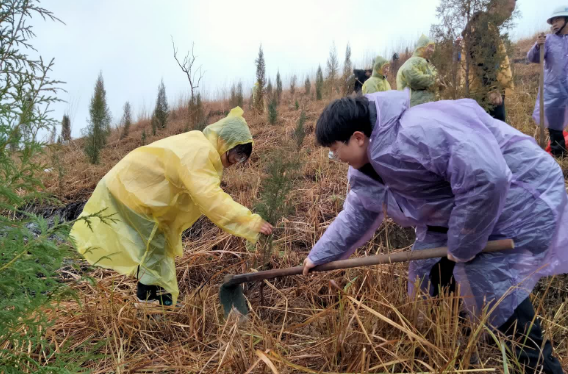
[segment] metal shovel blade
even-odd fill
[[[248,308],[246,300],[243,293],[243,289],[241,284],[223,284],[220,288],[219,294],[219,298],[224,310],[225,319],[227,318],[233,308],[234,308],[245,317],[248,313]]]

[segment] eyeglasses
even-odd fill
[[[328,156],[329,159],[335,161],[340,162],[340,160],[337,156],[333,151],[329,151]]]
[[[245,155],[243,155],[239,158],[237,158],[238,153],[235,157],[236,158],[236,162],[233,164],[241,164],[247,161],[248,157]],[[225,155],[226,155],[226,159],[230,162],[230,151],[227,151]]]

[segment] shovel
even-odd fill
[[[543,150],[546,146],[545,139],[545,119],[544,96],[544,58],[545,50],[544,45],[540,45],[540,72],[539,89],[540,95],[539,99],[540,113],[540,145]],[[543,32],[540,36],[544,36]]]
[[[230,311],[234,308],[243,315],[248,315],[248,308],[246,300],[244,296],[241,284],[251,282],[302,274],[303,270],[303,266],[291,267],[293,268],[276,269],[265,271],[235,275],[229,274],[225,276],[224,281],[220,288],[219,297],[224,309],[225,317],[229,315]],[[448,253],[448,247],[440,247],[431,249],[407,251],[391,254],[378,255],[335,261],[320,265],[311,269],[310,272],[319,272],[382,264],[385,264],[446,257]],[[510,239],[502,239],[504,240],[489,241],[481,253],[489,253],[502,251],[514,248],[514,242]]]

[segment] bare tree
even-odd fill
[[[195,91],[199,86],[202,79],[205,74],[202,70],[202,66],[197,67],[196,69],[195,64],[197,57],[194,53],[194,43],[192,43],[191,51],[187,53],[182,62],[177,58],[178,50],[176,49],[174,41],[172,36],[172,45],[175,59],[181,69],[186,75],[188,79],[191,89],[191,99],[193,99]]]

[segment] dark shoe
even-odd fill
[[[152,285],[148,286],[138,282],[137,287],[137,298],[140,303],[161,305],[166,306],[172,306],[173,302],[172,296],[168,293],[161,287]]]

